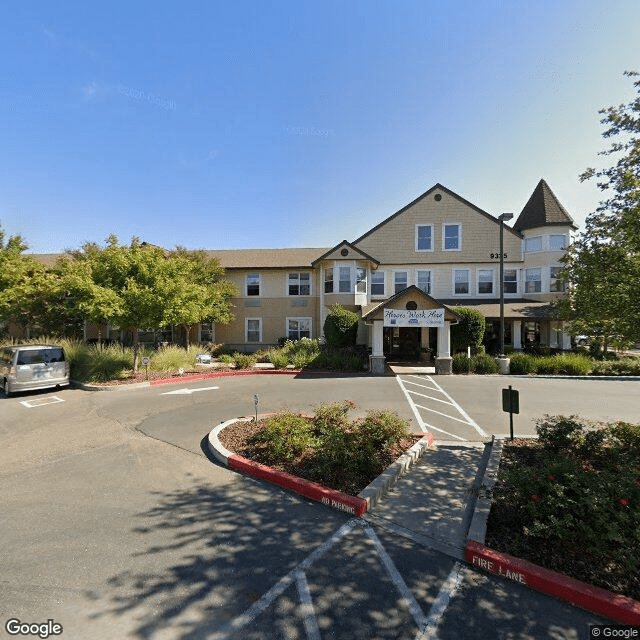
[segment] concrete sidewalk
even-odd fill
[[[493,447],[491,443],[436,443],[436,447],[426,451],[423,456],[364,517],[374,523],[460,559],[464,559],[464,551],[474,514],[479,506],[478,497],[484,493],[483,482],[492,482],[484,477]],[[484,531],[479,536],[484,543]]]

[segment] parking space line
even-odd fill
[[[41,406],[45,406],[50,404],[61,403],[65,400],[55,396],[48,396],[50,397],[40,399],[32,400],[28,400],[20,401],[20,404],[28,408],[36,408]]]
[[[437,387],[433,387],[428,385],[422,384],[417,383],[410,380],[405,380],[406,383],[418,386],[436,391],[440,391]],[[421,378],[417,376],[411,376],[418,379],[420,379],[423,383],[425,378]]]
[[[318,625],[307,580],[304,572],[300,570],[296,572],[296,579],[303,615],[305,628],[308,640],[321,640],[320,631]]]
[[[364,528],[365,533],[373,543],[388,574],[402,597],[406,600],[413,618],[420,629],[424,629],[429,622],[417,601],[389,556],[375,532],[370,526],[366,525]]]
[[[465,441],[465,438],[462,437],[449,432],[434,426],[430,424],[425,422],[425,426],[429,428],[431,430],[440,432],[453,438],[461,441]]]
[[[464,570],[464,566],[457,561],[440,590],[430,610],[426,625],[420,633],[416,636],[416,640],[431,640],[437,637],[437,628],[449,604],[451,597],[453,597],[459,588],[461,583]]]
[[[416,404],[416,407],[432,412],[453,420],[468,425],[473,426],[473,424],[461,419],[441,412],[422,405]]]
[[[448,398],[456,408],[467,420],[470,425],[483,437],[488,437],[488,434],[481,429],[477,424],[462,408],[439,384],[429,376],[427,376],[438,388],[438,390]]]
[[[405,387],[400,377],[396,375],[396,379],[406,398],[420,428],[422,432],[427,432],[424,422],[419,412],[408,391]]]
[[[409,393],[423,397],[432,400],[453,406],[454,406],[451,402],[432,397],[415,391],[410,391],[409,389]]]

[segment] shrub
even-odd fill
[[[252,367],[256,362],[255,356],[252,354],[246,354],[237,352],[233,354],[233,362],[236,369],[248,369]]]
[[[181,368],[186,369],[192,369],[195,363],[195,353],[189,354],[184,348],[175,346],[169,346],[161,348],[157,351],[150,354],[150,369],[157,371],[165,371],[163,372],[175,371]]]
[[[337,303],[331,307],[324,324],[324,333],[327,345],[330,350],[339,349],[346,347],[355,346],[359,321],[359,317],[357,313],[348,310]]]
[[[467,353],[458,353],[453,356],[452,361],[452,368],[453,372],[458,374],[472,372],[473,370],[473,361],[467,357]]]
[[[218,361],[223,364],[229,365],[233,363],[234,359],[233,355],[229,354],[223,354],[225,353],[218,355]]]
[[[510,363],[510,373],[517,375],[525,375],[535,373],[536,369],[536,364],[535,357],[528,354],[518,353],[511,356]]]
[[[486,354],[472,356],[473,372],[479,374],[494,374],[499,372],[499,366],[494,358]]]
[[[275,369],[284,369],[289,364],[289,360],[286,354],[281,351],[283,350],[272,350],[269,354],[269,362],[274,365]]]
[[[269,418],[265,421],[265,425],[248,439],[249,444],[256,445],[262,445],[264,458],[267,464],[279,463],[283,460],[293,460],[315,444],[311,423],[308,419],[290,412],[286,412]]]
[[[558,363],[558,372],[567,375],[588,375],[593,367],[593,362],[590,358],[576,354],[563,354],[561,355],[554,356]]]
[[[454,353],[458,351],[466,350],[467,346],[476,347],[481,345],[484,336],[486,323],[485,317],[482,313],[475,309],[464,307],[457,307],[453,310],[460,318],[457,324],[451,326],[451,342]]]
[[[592,375],[640,375],[640,358],[628,357],[617,360],[609,361],[604,360],[593,363]]]
[[[553,416],[547,415],[543,418],[536,421],[536,430],[540,442],[546,447],[554,451],[563,450],[571,447],[575,441],[577,436],[581,434],[586,425],[575,416],[566,417],[561,415]]]

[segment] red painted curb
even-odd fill
[[[302,373],[302,370],[289,370],[262,370],[248,371],[250,370],[216,372],[196,374],[191,374],[175,377],[158,379],[150,381],[150,386],[155,386],[165,384],[175,384],[187,381],[225,377],[260,375],[297,375]]]
[[[249,460],[237,455],[233,455],[228,458],[228,466],[258,478],[265,479],[284,488],[289,489],[304,496],[345,512],[361,517],[367,510],[367,501],[361,498],[351,496],[324,486],[267,466]]]
[[[635,625],[640,624],[640,602],[587,584],[559,573],[540,567],[527,561],[498,552],[474,541],[469,541],[465,548],[465,559],[474,566],[494,574],[528,586],[537,590],[557,597],[588,610],[626,624]]]

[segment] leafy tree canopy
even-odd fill
[[[573,333],[588,333],[606,338],[614,335],[635,338],[640,337],[640,80],[634,80],[633,85],[637,93],[637,97],[628,103],[601,109],[601,122],[606,128],[602,135],[614,142],[599,155],[616,158],[612,166],[599,169],[589,168],[580,177],[581,182],[596,177],[598,186],[607,196],[587,218],[584,232],[573,243],[564,259],[567,276],[571,283],[570,298],[558,303],[560,317],[571,320],[570,328]],[[638,72],[625,72],[626,77],[638,77]]]

